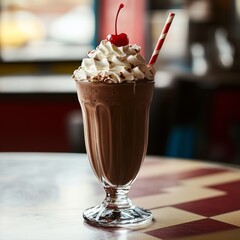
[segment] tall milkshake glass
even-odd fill
[[[151,102],[153,94],[155,69],[154,66],[175,14],[171,12],[169,15],[149,63],[146,62],[144,58],[140,53],[141,48],[135,44],[129,44],[128,36],[124,33],[118,34],[117,29],[117,21],[120,10],[125,6],[121,3],[117,12],[115,22],[115,34],[109,34],[106,39],[101,41],[100,45],[94,50],[88,52],[88,58],[84,58],[80,67],[73,74],[73,78],[76,82],[78,97],[82,110],[86,148],[93,171],[97,177],[103,184],[106,194],[104,201],[100,205],[86,209],[83,214],[84,219],[90,224],[108,227],[134,226],[144,224],[152,220],[152,216],[151,211],[135,206],[128,197],[128,192],[138,173],[147,151],[148,134],[149,112]]]
[[[86,209],[83,214],[84,219],[90,224],[107,227],[135,226],[148,223],[152,218],[151,211],[135,206],[128,197],[128,192],[138,173],[147,151],[149,115],[149,111],[154,89],[154,81],[146,79],[132,83],[111,84],[107,83],[82,81],[76,81],[77,92],[82,111],[84,127],[85,141],[87,152],[92,169],[99,181],[101,181],[106,192],[106,196],[104,200],[100,205]]]

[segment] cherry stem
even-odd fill
[[[115,21],[115,33],[117,36],[117,25],[118,17],[120,10],[125,6],[123,5],[125,4],[121,3],[118,10]]]

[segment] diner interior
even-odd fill
[[[118,0],[114,1],[100,0],[1,0],[0,35],[0,152],[68,152],[81,153],[85,152],[83,126],[80,107],[77,97],[74,81],[71,77],[74,70],[78,68],[88,51],[92,50],[110,33],[114,33],[114,18],[120,2],[125,3],[125,8],[119,17],[119,31],[127,33],[131,42],[141,46],[144,57],[149,60],[169,12],[176,14],[156,64],[155,88],[150,114],[148,155],[195,159],[232,164],[240,164],[240,0],[169,0],[163,1],[147,0]]]

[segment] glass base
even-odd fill
[[[133,206],[129,208],[123,208],[119,209],[111,208],[107,207],[103,202],[103,204],[90,208],[86,209],[83,214],[83,216],[86,222],[92,225],[104,227],[135,227],[149,224],[151,222],[152,218],[152,213],[148,210],[141,208]]]

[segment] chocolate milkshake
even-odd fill
[[[104,39],[96,49],[88,53],[89,58],[84,59],[79,69],[75,71],[73,77],[76,80],[77,92],[83,115],[85,140],[87,151],[93,170],[100,181],[104,181],[111,186],[122,186],[130,183],[135,179],[147,150],[149,110],[153,92],[154,82],[154,69],[149,68],[145,60],[140,54],[140,47],[136,45],[130,45],[119,47]]]
[[[149,110],[153,92],[154,81],[139,81],[134,84],[130,83],[113,84],[103,83],[95,83],[83,82],[77,81],[77,91],[83,114],[85,139],[86,147],[93,170],[100,181],[105,181],[111,186],[122,186],[131,183],[135,178],[139,170],[147,149],[148,133]]]
[[[106,197],[102,204],[85,210],[83,214],[84,219],[91,224],[110,227],[127,226],[141,224],[152,220],[152,216],[151,212],[145,209],[134,206],[127,195],[132,183],[136,177],[145,156],[147,148],[148,136],[149,111],[154,89],[154,67],[148,65],[140,53],[140,46],[128,44],[123,46],[118,46],[107,40],[103,40],[97,48],[88,53],[88,58],[83,59],[81,66],[74,71],[73,78],[76,82],[78,97],[81,106],[83,118],[85,139],[86,147],[90,163],[95,174],[102,183],[106,192]]]
[[[118,9],[115,20],[115,34],[109,34],[106,39],[101,41],[100,45],[96,49],[89,52],[87,58],[83,59],[80,67],[74,72],[72,77],[76,82],[78,97],[82,110],[84,126],[85,141],[88,155],[92,168],[96,176],[103,184],[106,196],[102,204],[86,209],[83,213],[84,219],[89,223],[96,226],[107,227],[134,227],[152,222],[152,213],[148,210],[140,207],[134,206],[128,196],[128,192],[132,183],[136,177],[146,154],[148,138],[149,111],[154,89],[154,80],[155,70],[154,66],[165,38],[175,14],[171,12],[169,15],[149,63],[146,62],[144,58],[140,53],[140,47],[135,44],[129,44],[129,39],[126,33],[117,34],[117,21],[120,10],[125,6],[121,3]]]

